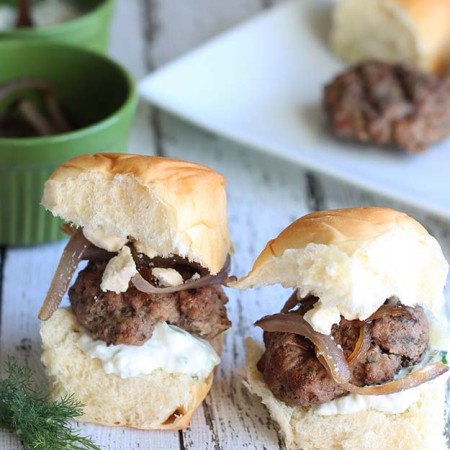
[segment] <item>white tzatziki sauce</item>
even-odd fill
[[[374,409],[385,413],[396,414],[404,412],[413,404],[418,401],[423,387],[422,385],[414,388],[388,395],[367,395],[349,394],[329,402],[318,405],[315,412],[319,415],[351,414],[368,409]]]
[[[221,360],[211,345],[206,341],[196,337],[178,327],[162,322],[156,325],[153,336],[141,346],[120,344],[116,345],[108,345],[100,340],[95,340],[86,332],[82,333],[77,346],[92,358],[97,358],[102,362],[105,372],[109,374],[114,374],[123,378],[145,376],[156,370],[161,369],[169,373],[181,373],[190,375],[194,378],[205,378]]]

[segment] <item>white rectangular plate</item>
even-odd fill
[[[331,0],[294,0],[267,11],[220,36],[146,77],[138,84],[141,96],[156,105],[195,124],[242,143],[253,149],[269,153],[318,171],[395,198],[450,219],[450,140],[432,147],[426,153],[411,155],[390,149],[383,149],[338,141],[327,132],[321,106],[323,86],[345,67],[331,52],[328,45],[332,5]]]

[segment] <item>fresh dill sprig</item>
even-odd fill
[[[13,358],[9,357],[6,363],[6,369],[7,377],[0,381],[0,427],[15,433],[20,437],[25,450],[55,450],[59,449],[76,450],[101,450],[90,439],[81,436],[70,427],[70,421],[82,414],[82,405],[74,400],[73,396],[67,396],[57,401],[52,401],[45,389],[34,385],[33,380],[33,373],[30,368],[19,366]]]

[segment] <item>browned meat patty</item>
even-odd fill
[[[420,71],[411,65],[401,64],[391,64],[380,62],[367,62],[350,68],[338,76],[324,88],[323,106],[332,132],[339,138],[355,140],[364,143],[372,143],[376,145],[397,147],[410,152],[422,151],[429,145],[450,135],[450,77],[440,79]]]
[[[79,321],[92,335],[94,339],[100,339],[109,344],[126,344],[141,345],[152,336],[155,325],[161,321],[166,321],[202,338],[210,340],[231,326],[224,306],[228,300],[225,294],[220,286],[203,287],[199,289],[183,291],[171,294],[147,294],[138,290],[131,285],[126,292],[117,294],[111,291],[103,292],[100,288],[100,284],[107,262],[90,262],[84,270],[80,272],[76,281],[69,291],[69,297],[72,308]]]
[[[275,396],[291,406],[307,406],[330,401],[347,393],[347,391],[337,384],[328,374],[326,370],[316,357],[312,343],[305,338],[291,333],[264,332],[264,341],[267,349],[258,363],[258,368],[263,375],[265,381]],[[377,384],[391,381],[396,373],[403,367],[415,364],[423,357],[428,345],[428,323],[421,307],[407,308],[412,313],[408,316],[398,316],[387,314],[373,321],[371,327],[371,345],[363,360],[357,363],[353,369],[352,383],[360,386]],[[342,319],[339,326],[333,325],[332,334],[337,344],[341,345],[346,358],[352,353],[359,335],[359,328],[355,323]]]
[[[266,349],[257,366],[270,390],[279,399],[292,406],[308,406],[312,404],[326,402],[346,393],[347,391],[340,387],[327,373],[323,366],[316,357],[313,347],[308,340],[297,335],[289,333],[264,332],[264,339]]]

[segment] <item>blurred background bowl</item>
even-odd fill
[[[5,39],[31,40],[35,41],[39,40],[57,42],[79,46],[101,52],[105,52],[107,48],[109,33],[109,29],[113,11],[114,0],[56,0],[61,3],[64,2],[72,5],[80,11],[80,15],[74,18],[60,23],[56,23],[52,25],[38,26],[31,28],[16,28],[0,30],[0,40]],[[17,0],[0,0],[0,6],[15,7]],[[43,13],[55,15],[55,8],[49,5]],[[47,0],[36,0],[32,4],[41,4]]]
[[[36,77],[46,79],[54,85],[57,99],[78,125],[75,131],[46,137],[0,138],[0,245],[26,245],[43,243],[61,238],[60,223],[40,206],[44,182],[55,168],[62,162],[81,154],[103,152],[125,152],[136,103],[136,92],[134,80],[120,65],[102,55],[76,47],[49,43],[35,43],[20,41],[0,41],[0,61],[9,61],[0,65],[0,85],[17,78]],[[6,100],[0,102],[0,113],[6,108]]]

